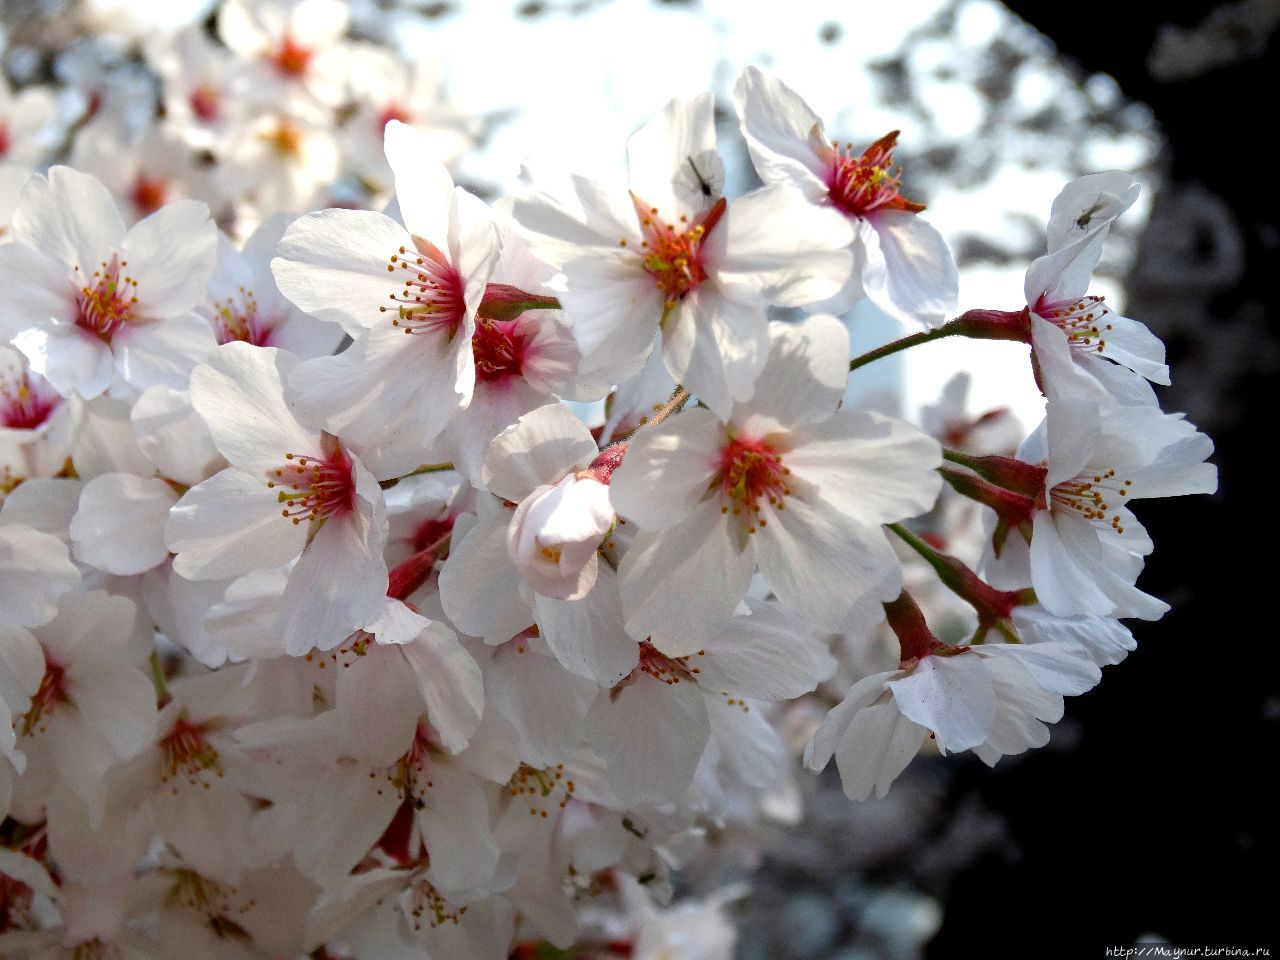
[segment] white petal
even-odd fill
[[[663,110],[634,133],[627,141],[629,182],[632,193],[649,206],[657,208],[664,220],[674,223],[679,215],[696,215],[718,199],[723,185],[722,164],[716,165],[715,146],[714,96],[709,92],[690,99],[675,99],[667,103]],[[713,189],[710,197],[704,197],[700,191],[691,195],[681,174],[691,174],[690,163],[695,164],[700,175],[707,170],[709,188],[718,180],[720,189]]]
[[[396,194],[402,218],[410,233],[443,248],[449,229],[449,217],[454,185],[448,172],[435,156],[435,152],[429,140],[415,128],[397,120],[391,120],[384,129],[384,149],[396,183]]]
[[[206,422],[216,447],[233,465],[252,474],[266,477],[269,471],[278,467],[284,454],[319,455],[319,431],[302,428],[285,403],[284,386],[298,361],[291,355],[277,349],[255,347],[245,343],[232,342],[217,348],[207,362],[193,372],[191,380],[192,405]]]
[[[707,256],[716,285],[730,297],[746,302],[766,302],[786,306],[807,306],[834,296],[847,283],[855,264],[850,249],[855,233],[847,218],[832,207],[811,205],[800,192],[785,184],[772,184],[730,202],[721,224],[706,237]]]
[[[638,660],[638,644],[625,631],[615,574],[605,565],[601,565],[597,583],[590,593],[578,600],[567,601],[538,596],[535,600],[535,613],[542,637],[565,669],[576,675],[591,679],[602,686],[612,686],[632,671]]]
[[[927,730],[903,715],[894,699],[887,699],[864,708],[854,715],[835,754],[844,793],[852,800],[865,800],[874,793],[877,798],[885,797],[892,783],[918,753]]]
[[[768,433],[779,429],[793,429],[803,424],[827,418],[836,411],[845,393],[849,372],[849,336],[842,323],[831,316],[814,316],[798,324],[770,323],[769,328],[770,343],[767,363],[756,381],[753,396],[735,412],[735,420],[748,432]]]
[[[139,391],[155,386],[166,386],[176,389],[186,389],[194,367],[208,358],[217,345],[213,332],[207,323],[195,314],[182,314],[144,324],[124,328],[113,338],[112,345],[116,369],[124,381]]]
[[[24,187],[18,207],[13,215],[12,228],[16,238],[69,266],[77,265],[88,275],[107,259],[125,235],[124,225],[109,192],[97,179],[64,166],[53,166],[47,177],[33,176]]]
[[[0,612],[4,622],[25,626],[34,626],[46,623],[56,615],[58,598],[79,584],[81,575],[68,555],[67,546],[58,538],[24,526],[2,526],[0,530]]]
[[[272,262],[272,270],[280,291],[299,308],[317,319],[339,324],[353,338],[366,329],[389,322],[379,307],[390,303],[390,296],[400,291],[393,271],[388,273],[389,259],[403,248],[413,254],[414,248],[411,238],[401,225],[381,213],[332,209],[306,215],[291,225],[280,242],[277,256]]]
[[[622,463],[611,476],[611,499],[617,512],[648,532],[680,524],[702,500],[720,467],[721,453],[726,442],[724,426],[709,410],[694,408],[683,411],[657,426],[642,429],[630,440]]]
[[[588,464],[599,453],[598,448],[587,427],[563,404],[550,404],[527,413],[493,440],[483,471],[485,484],[491,493],[513,502],[523,501],[536,487],[557,482],[567,474]]]
[[[936,327],[955,310],[958,300],[958,271],[949,248],[939,232],[915,214],[901,211],[882,211],[869,218],[877,239],[885,267],[883,275],[864,275],[866,295],[885,312],[909,324]]]
[[[821,120],[797,93],[775,77],[753,66],[746,66],[732,93],[741,119],[742,133],[747,142],[755,168],[766,183],[787,182],[804,192],[811,200],[820,201],[827,196],[826,176],[829,172],[811,145],[815,139],[826,141]]]
[[[835,670],[836,662],[821,643],[814,638],[804,624],[784,615],[774,606],[753,603],[751,616],[734,618],[711,639],[705,649],[705,656],[700,654],[690,660],[690,665],[698,668],[697,683],[703,688],[738,696],[769,701],[790,700],[812,691]]]
[[[689,786],[711,734],[705,698],[694,683],[665,684],[641,673],[634,682],[598,696],[588,715],[586,726],[588,741],[606,763],[606,778],[622,803],[671,803],[679,800]]]
[[[165,530],[166,544],[175,553],[174,570],[188,579],[218,579],[237,576],[252,570],[277,566],[295,558],[305,542],[307,528],[282,517],[279,503],[264,481],[232,468],[222,471],[188,491],[172,509]]]
[[[127,261],[127,271],[137,282],[138,309],[147,317],[172,317],[189,312],[203,298],[216,261],[217,230],[204,203],[187,199],[180,199],[167,204],[131,228],[121,244],[121,261]]]
[[[934,732],[939,748],[945,752],[953,752],[972,748],[985,741],[996,706],[995,693],[982,658],[968,652],[950,656],[931,656],[924,658],[908,676],[887,682],[898,709],[909,719]]]
[[[842,409],[828,420],[797,431],[792,435],[793,448],[782,459],[795,477],[814,485],[819,498],[839,511],[865,525],[872,526],[917,516],[933,508],[942,483],[935,469],[941,465],[941,448],[935,440],[907,423],[867,411]]]
[[[401,648],[414,674],[426,705],[428,720],[440,735],[442,745],[451,753],[458,753],[464,748],[478,727],[485,705],[481,668],[445,625],[434,622],[412,641]]]
[[[449,557],[441,570],[439,581],[441,603],[450,620],[464,633],[495,643],[505,642],[533,623],[533,613],[529,605],[512,586],[519,581],[519,576],[507,553],[506,532],[511,513],[498,508],[469,527],[461,517],[455,524]]]
[[[656,534],[639,534],[626,553],[619,568],[620,589],[628,634],[637,639],[650,639],[654,646],[669,656],[686,656],[705,646],[715,628],[729,619],[744,595],[753,569],[751,551],[742,549],[729,522],[716,503],[708,502],[692,512],[684,524]]]
[[[141,573],[163,562],[169,556],[164,534],[169,509],[179,500],[175,491],[163,480],[137,477],[119,472],[93,477],[82,489],[79,508],[69,528],[76,558],[109,573],[125,576]]]

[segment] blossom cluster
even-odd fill
[[[145,46],[164,83],[164,119],[127,144],[102,97],[75,132],[69,164],[24,173],[0,251],[0,954],[22,956],[242,958],[729,957],[734,937],[720,897],[669,906],[674,872],[702,857],[715,830],[787,816],[795,752],[816,772],[834,759],[849,798],[881,797],[925,744],[994,762],[1048,742],[1048,725],[1134,646],[1123,618],[1158,619],[1168,607],[1135,585],[1152,544],[1128,501],[1214,491],[1211,442],[1180,416],[1163,412],[1149,383],[1169,382],[1160,340],[1089,292],[1109,229],[1139,190],[1121,171],[1085,176],[1063,189],[1015,309],[957,309],[957,270],[945,241],[903,194],[893,132],[868,146],[841,145],[784,82],[751,66],[738,79],[733,99],[761,188],[726,198],[711,94],[672,101],[628,140],[625,183],[527,166],[515,197],[489,204],[455,184],[447,166],[475,129],[439,102],[423,71],[345,39],[344,7],[326,0],[228,0],[218,13],[219,46],[195,30]],[[967,417],[956,383],[922,425],[843,403],[851,371],[901,348],[953,336],[1023,341],[1046,402],[1046,420],[1024,440],[999,416]],[[918,332],[857,358],[839,315],[864,298]],[[37,168],[49,159],[15,119],[36,114],[39,90],[0,100],[7,155]],[[294,216],[331,201],[342,172],[357,174],[364,200]],[[936,629],[959,608],[964,636]],[[796,703],[813,719],[797,745]]]

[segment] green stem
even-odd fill
[[[924,559],[938,573],[945,583],[950,578],[952,573],[951,569],[940,554],[921,538],[913,533],[900,523],[892,523],[885,525]]]
[[[954,327],[949,323],[935,329],[910,335],[877,348],[852,359],[849,366],[851,372],[874,361],[912,347],[946,337],[960,335],[962,330]]]
[[[958,451],[952,450],[947,448],[943,448],[942,453],[943,459],[961,466],[964,466],[977,472],[982,464],[980,458],[964,454]]]
[[[167,681],[162,663],[158,651],[153,650],[150,656],[151,674],[152,683],[156,693],[157,702],[163,705],[171,698],[167,686]]]
[[[383,489],[390,489],[406,478],[421,475],[456,470],[455,465],[449,462],[434,464],[425,464],[402,476],[388,480],[380,481],[379,486]]]

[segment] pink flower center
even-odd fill
[[[199,121],[206,123],[212,123],[220,117],[220,94],[214,86],[208,83],[202,83],[191,91],[188,98],[188,102],[192,112]]]
[[[60,404],[62,398],[37,375],[25,371],[13,382],[0,380],[0,424],[7,428],[29,430],[36,429],[45,423]]]
[[[223,776],[217,751],[208,740],[207,735],[213,724],[209,722],[198,723],[191,721],[183,711],[178,717],[169,731],[158,743],[163,759],[161,766],[161,779],[166,782],[180,776],[192,784],[199,782],[204,771],[212,769],[219,778]]]
[[[827,185],[830,199],[841,210],[850,216],[862,216],[882,208],[919,213],[925,206],[900,197],[901,170],[893,170],[892,152],[895,148],[898,131],[893,131],[880,139],[860,155],[854,155],[852,143],[843,147],[837,142],[822,147],[823,159],[828,165]]]
[[[21,731],[23,735],[30,736],[45,729],[43,721],[60,707],[71,703],[71,698],[66,681],[66,668],[51,657],[45,649],[45,671],[38,689],[31,699],[31,705],[22,719]]]
[[[687,216],[680,216],[678,224],[667,223],[661,218],[659,209],[648,205],[632,193],[633,204],[641,225],[644,270],[650,274],[656,286],[665,295],[667,310],[690,291],[697,288],[707,277],[703,261],[705,239],[722,217],[726,207],[726,201],[722,197],[705,213],[691,222]],[[624,247],[628,244],[624,238],[619,244]]]
[[[229,297],[221,304],[215,303],[216,313],[213,324],[219,344],[238,341],[258,346],[268,346],[279,319],[261,316],[254,293],[241,287],[239,291],[239,298]]]
[[[321,456],[301,455],[290,452],[285,454],[286,463],[272,471],[272,475],[266,484],[270,488],[281,488],[276,499],[284,505],[281,514],[297,525],[303,522],[323,521],[335,515],[352,512],[355,504],[355,481],[352,470],[352,459],[345,453],[336,437],[322,433],[322,447],[324,452]]]
[[[1049,492],[1050,509],[1073,511],[1086,520],[1108,526],[1118,534],[1124,534],[1120,514],[1107,515],[1114,508],[1109,499],[1122,502],[1131,495],[1132,481],[1126,480],[1122,481],[1116,480],[1116,471],[1112,469],[1057,483]]]
[[[279,73],[287,77],[298,79],[307,73],[314,51],[297,43],[290,34],[286,34],[277,49],[269,58]]]
[[[402,288],[389,296],[397,307],[379,306],[380,312],[396,311],[391,325],[401,328],[407,334],[443,333],[450,339],[462,326],[466,311],[462,278],[442,251],[432,244],[423,242],[421,254],[408,252],[405,247],[400,247],[397,254],[391,256],[387,268],[388,273],[397,274]]]
[[[700,672],[699,668],[689,666],[689,657],[672,658],[660,653],[647,639],[639,644],[639,661],[636,670],[669,685],[677,684],[685,680],[696,680],[695,675]]]
[[[1112,311],[1105,305],[1104,297],[1090,295],[1075,301],[1063,301],[1046,303],[1042,295],[1033,309],[1036,314],[1052,323],[1064,332],[1073,350],[1095,353],[1104,353],[1106,346],[1106,335],[1114,327],[1107,321]]]
[[[109,343],[116,331],[133,319],[133,312],[138,302],[136,280],[121,271],[128,264],[113,254],[110,264],[104,261],[85,285],[80,287],[77,295],[75,325]],[[74,269],[79,273],[79,266]]]
[[[524,338],[516,332],[517,321],[497,321],[479,320],[472,338],[473,353],[477,379],[490,382],[512,377],[518,377],[521,373]]]
[[[767,526],[767,519],[759,516],[762,510],[761,500],[777,510],[785,509],[784,498],[790,495],[790,469],[784,466],[781,455],[769,441],[732,438],[722,451],[720,469],[714,482],[720,487],[721,513],[730,513],[738,518],[747,533],[754,533],[758,527]]]

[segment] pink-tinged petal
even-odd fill
[[[783,459],[793,476],[814,486],[819,499],[867,527],[917,516],[933,508],[942,484],[937,469],[941,464],[941,449],[937,441],[907,423],[872,412],[842,409],[826,420],[792,433],[792,446]]]
[[[639,258],[628,252],[618,252],[616,245],[613,249],[594,258],[571,261],[564,268],[567,286],[560,299],[582,356],[584,373],[608,373],[619,383],[638,372],[651,350],[664,308],[664,296],[641,266]]]
[[[762,574],[781,602],[791,610],[825,629],[840,629],[856,611],[860,602],[870,594],[883,603],[896,597],[900,588],[900,575],[897,558],[881,529],[863,524],[819,502],[813,505],[800,496],[787,497],[784,510],[768,510],[768,527],[761,527],[749,537]]]
[[[717,286],[734,300],[790,306],[809,306],[834,296],[846,285],[855,266],[850,249],[855,232],[848,219],[832,207],[812,205],[793,187],[774,183],[732,201],[721,224],[706,239],[708,271]]]
[[[721,196],[724,184],[723,165],[715,151],[714,95],[709,92],[690,99],[672,99],[663,110],[635,132],[627,141],[629,180],[631,192],[651,207],[656,207],[663,218],[673,224],[680,215],[693,216],[704,211]],[[697,178],[701,178],[707,187],[705,195]]]
[[[1088,522],[1075,516],[1058,517],[1048,510],[1038,513],[1034,519],[1030,551],[1031,579],[1039,602],[1048,611],[1061,617],[1081,614],[1109,615],[1115,611],[1115,604],[1097,582],[1097,572],[1102,562],[1102,553],[1097,534]]]
[[[695,680],[703,688],[733,695],[769,701],[790,700],[812,691],[835,671],[836,662],[806,626],[770,605],[754,603],[751,616],[737,616],[714,635],[705,648],[705,656],[697,656],[690,664],[700,669]]]
[[[589,745],[606,763],[606,779],[623,804],[676,803],[690,786],[710,736],[706,697],[691,681],[668,685],[641,673],[634,681],[598,696],[587,717],[586,728]]]
[[[814,316],[798,324],[773,323],[769,325],[768,360],[756,381],[753,396],[735,412],[735,422],[753,437],[781,429],[790,430],[807,423],[826,419],[837,410],[844,395],[849,373],[849,336],[842,322],[831,316]]]
[[[522,501],[539,486],[555,483],[568,474],[589,464],[600,451],[586,426],[563,404],[550,404],[527,413],[493,440],[483,470],[484,484],[493,494],[513,502]]]
[[[707,407],[723,420],[728,420],[733,403],[749,398],[768,351],[767,319],[763,306],[732,303],[711,289],[705,287],[688,294],[672,311],[663,329],[663,358],[673,379],[685,386]]]
[[[171,511],[165,529],[165,541],[175,554],[174,571],[189,579],[221,579],[283,564],[297,556],[306,540],[307,526],[294,524],[281,515],[280,502],[262,479],[235,469],[226,469],[187,491]]]
[[[661,425],[642,429],[630,440],[624,460],[611,476],[610,495],[616,511],[644,531],[660,530],[679,524],[703,501],[721,466],[721,457],[726,441],[724,425],[708,410],[694,408],[683,411]]]
[[[32,478],[26,480],[7,495],[0,513],[0,526],[26,526],[66,542],[68,526],[78,507],[80,491],[83,485],[81,481],[68,478]]]
[[[578,600],[587,594],[595,584],[598,565],[596,552],[615,520],[607,486],[592,478],[569,475],[553,485],[536,488],[516,509],[508,528],[508,552],[525,582],[541,595],[562,600]]]
[[[895,211],[877,211],[869,220],[874,230],[884,264],[884,273],[863,274],[866,296],[886,313],[906,323],[918,326],[936,327],[955,311],[958,300],[958,270],[946,242],[935,228],[914,213]]]
[[[218,344],[210,326],[195,314],[185,314],[143,324],[125,326],[114,336],[112,343],[115,366],[122,380],[140,391],[156,386],[165,386],[181,390],[188,386],[194,367],[208,358]]]
[[[590,679],[602,686],[612,686],[631,672],[638,660],[638,644],[625,631],[616,575],[607,565],[601,565],[598,580],[594,588],[583,599],[567,601],[540,596],[535,598],[535,614],[542,636],[561,665],[573,674]]]
[[[46,623],[57,613],[57,599],[80,583],[80,571],[70,559],[66,545],[57,537],[23,526],[2,526],[0,530],[0,612],[4,622],[30,627]]]
[[[523,654],[516,649],[520,641],[499,648],[487,676],[487,689],[492,707],[507,717],[519,738],[519,755],[534,767],[544,767],[565,761],[576,753],[588,711],[600,688],[595,682],[566,671],[555,657],[543,655],[525,646]]]
[[[476,887],[490,878],[497,865],[499,853],[490,828],[488,799],[479,784],[466,772],[438,764],[431,769],[432,786],[427,793],[427,805],[417,813],[425,841],[431,852],[431,874],[442,888],[449,890],[463,890]]]
[[[800,190],[813,202],[823,202],[827,196],[827,167],[813,147],[814,141],[826,143],[822,121],[799,95],[780,80],[754,66],[747,66],[734,87],[733,95],[754,167],[766,183],[788,183]]]
[[[1085,237],[1101,231],[1108,231],[1111,223],[1135,202],[1141,190],[1130,174],[1120,171],[1108,171],[1084,176],[1070,182],[1053,201],[1047,228],[1048,251],[1052,253]]]
[[[6,293],[0,300],[0,339],[10,340],[29,327],[46,324],[52,321],[70,321],[74,316],[74,303],[72,297],[72,274],[57,260],[21,243],[11,243],[0,246],[0,286]]]
[[[355,509],[329,517],[311,538],[290,574],[277,624],[288,655],[302,655],[315,646],[324,651],[340,644],[354,631],[372,625],[383,612],[388,583],[388,572],[383,553],[388,526],[380,490],[371,475],[357,461],[352,464],[358,490]]]
[[[393,119],[384,128],[384,150],[396,182],[396,194],[402,219],[410,233],[440,247],[444,246],[449,230],[454,183],[444,165],[437,159],[434,147],[424,135],[409,125]]]
[[[412,641],[400,648],[416,679],[419,690],[426,704],[428,720],[438,733],[443,746],[451,753],[458,753],[464,748],[478,728],[485,706],[483,679],[479,665],[459,642],[455,634],[441,623],[433,622]]]
[[[76,558],[111,574],[126,576],[141,573],[163,562],[169,556],[163,533],[169,511],[179,497],[165,481],[119,473],[99,475],[88,481],[82,491],[78,510],[70,526],[70,534]]]
[[[60,325],[47,330],[27,329],[15,336],[12,343],[28,358],[31,369],[40,374],[64,397],[77,394],[86,399],[93,399],[107,390],[117,379],[111,347],[101,340],[75,327]]]
[[[995,692],[983,660],[971,652],[946,657],[932,656],[924,658],[909,675],[887,682],[897,708],[910,720],[933,731],[940,751],[954,752],[972,748],[985,740],[996,709]]]
[[[482,638],[491,643],[505,642],[528,627],[534,621],[531,606],[513,586],[519,582],[519,576],[506,551],[506,532],[511,513],[496,506],[493,511],[470,526],[461,519],[455,523],[449,557],[441,571],[439,581],[441,603],[450,620],[465,634]]]
[[[217,230],[204,203],[181,198],[166,205],[131,228],[121,244],[121,259],[127,262],[127,272],[137,281],[138,311],[146,317],[170,317],[189,312],[204,296],[216,262]]]
[[[349,336],[358,337],[363,330],[388,323],[387,314],[378,308],[391,304],[390,297],[403,289],[394,271],[389,272],[390,256],[414,249],[411,238],[402,226],[381,213],[332,209],[306,215],[290,225],[278,247],[278,256],[270,263],[279,290],[300,309],[320,320],[339,324]]]
[[[46,177],[34,176],[27,182],[13,216],[12,227],[15,239],[57,259],[69,267],[78,266],[87,277],[105,261],[125,236],[124,224],[108,190],[95,178],[64,166],[53,166]]]
[[[667,656],[687,656],[704,647],[715,629],[730,618],[744,596],[754,566],[751,551],[742,549],[737,532],[715,502],[705,503],[688,515],[687,522],[656,534],[641,533],[631,544],[619,568],[620,589],[628,634],[637,639],[648,639]]]
[[[241,469],[265,478],[268,472],[278,467],[283,454],[317,456],[320,452],[319,431],[302,428],[285,402],[284,390],[290,373],[299,361],[293,356],[273,348],[259,348],[237,341],[217,347],[206,362],[193,372],[191,380],[192,405],[208,425],[215,445],[227,460]]]

